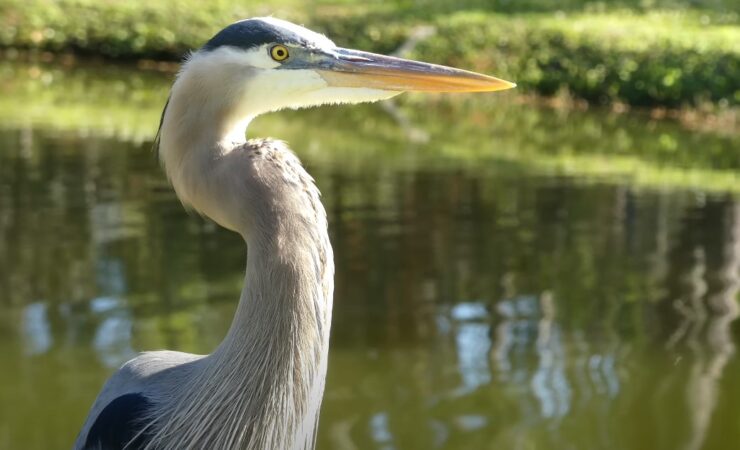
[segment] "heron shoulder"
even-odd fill
[[[83,450],[114,449],[120,449],[124,448],[133,450],[144,448],[148,439],[145,427],[146,419],[152,404],[151,399],[140,393],[129,393],[117,397],[107,404],[99,414],[88,432]]]
[[[136,434],[128,435],[139,423],[134,419],[139,419],[157,402],[165,398],[168,387],[184,377],[203,356],[173,351],[153,351],[143,353],[128,361],[107,380],[92,407],[87,419],[77,439],[75,449],[101,448],[101,446],[89,446],[96,442],[112,442],[127,436],[130,440]],[[110,428],[113,422],[123,424],[118,428]],[[122,448],[104,444],[102,448]]]
[[[160,351],[154,351],[144,352],[124,364],[119,371],[131,378],[135,379],[148,378],[164,371],[200,360],[205,356],[175,351],[162,350]]]

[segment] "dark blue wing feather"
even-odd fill
[[[100,413],[90,429],[83,450],[123,450],[135,450],[145,447],[147,438],[146,432],[137,437],[143,426],[143,419],[152,404],[145,396],[139,393],[121,395],[109,403]]]

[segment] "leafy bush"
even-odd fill
[[[723,0],[705,0],[710,12],[690,10],[639,13],[624,11],[505,15],[492,12],[508,2],[491,2],[486,11],[441,13],[446,3],[435,0],[387,3],[372,2],[360,7],[355,0],[345,0],[343,5],[329,7],[319,0],[307,4],[296,0],[281,1],[277,8],[270,1],[254,2],[182,0],[178,1],[6,0],[0,2],[0,46],[57,52],[66,51],[123,59],[148,58],[175,60],[201,44],[226,23],[243,17],[272,14],[307,24],[322,31],[341,44],[383,53],[397,49],[418,25],[432,25],[437,33],[419,44],[413,53],[420,58],[491,73],[517,82],[524,89],[548,95],[563,91],[595,103],[622,102],[635,105],[666,106],[695,105],[707,102],[732,105],[740,103],[740,32],[736,15]],[[601,3],[579,0],[556,3],[574,8],[580,4],[593,8]],[[528,0],[532,10],[544,9],[544,2]],[[663,0],[661,4],[672,6],[677,1]],[[469,0],[465,4],[472,7],[479,1]]]
[[[538,16],[513,19],[509,17],[486,14],[459,14],[436,21],[438,31],[435,37],[422,43],[417,51],[419,56],[456,65],[463,65],[513,79],[521,86],[549,96],[564,88],[577,97],[600,103],[619,101],[635,105],[666,105],[697,104],[707,101],[735,104],[740,103],[740,29],[732,26],[717,26],[701,30],[685,15],[663,14],[640,16],[627,14],[603,16],[581,15],[555,18]]]

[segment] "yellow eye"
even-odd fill
[[[287,47],[280,45],[274,45],[270,50],[270,54],[273,59],[277,61],[283,61],[288,58],[289,54]]]

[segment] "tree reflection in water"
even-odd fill
[[[735,418],[739,415],[740,365],[735,355],[740,263],[740,201],[729,194],[705,195],[679,189],[636,189],[628,183],[552,176],[497,160],[472,164],[454,158],[419,160],[381,164],[343,159],[327,148],[326,155],[304,157],[324,193],[337,260],[337,284],[330,367],[319,437],[319,448],[428,448],[731,449],[740,438]],[[218,343],[229,324],[241,282],[245,255],[236,237],[183,212],[162,177],[146,145],[28,128],[0,130],[0,335],[0,349],[10,369],[0,374],[0,448],[48,449],[48,442],[70,442],[99,385],[111,369],[140,349],[170,348],[207,353]],[[34,406],[54,397],[48,411]],[[44,423],[45,434],[39,436],[34,423]]]

